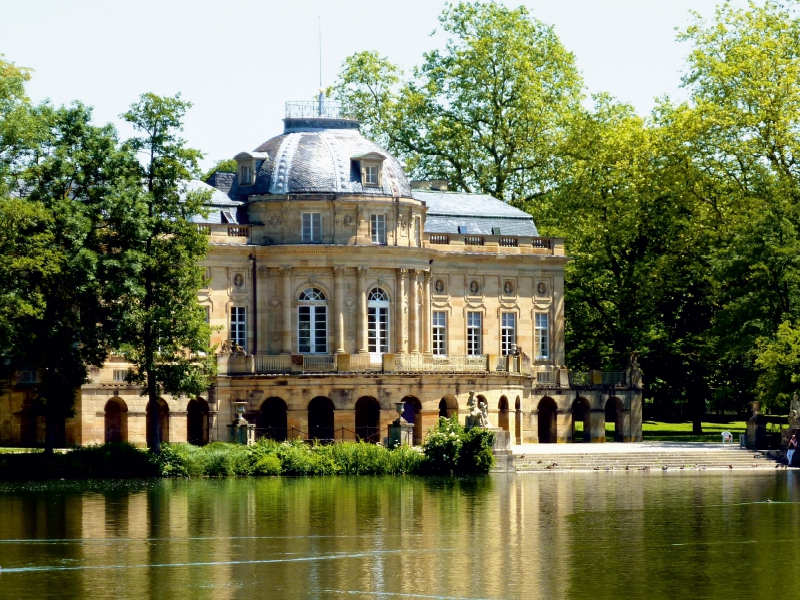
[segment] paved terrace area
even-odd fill
[[[551,444],[525,444],[512,446],[513,455],[534,454],[538,455],[549,454],[636,454],[648,452],[667,454],[671,452],[680,452],[705,450],[709,451],[739,449],[738,443],[721,445],[721,443],[654,441],[650,442],[628,443],[609,442],[603,443],[573,443]]]

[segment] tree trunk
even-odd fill
[[[689,399],[693,425],[692,430],[692,435],[703,435],[702,425],[702,421],[705,414],[705,398],[697,394],[692,394]]]
[[[150,418],[148,425],[149,441],[149,448],[154,454],[159,454],[161,449],[161,434],[160,407],[156,391],[155,380],[149,372],[147,375],[148,401],[148,406]]]
[[[55,438],[55,416],[49,401],[45,408],[45,454],[50,455],[54,454]]]

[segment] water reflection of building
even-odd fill
[[[531,216],[489,196],[448,191],[443,181],[408,182],[400,161],[359,134],[358,123],[325,109],[311,114],[301,102],[288,104],[284,133],[237,157],[238,173],[215,173],[206,183],[196,182],[194,187],[211,191],[210,216],[196,221],[212,243],[205,263],[210,284],[199,295],[220,346],[218,376],[205,398],[164,397],[161,401],[161,439],[199,443],[226,438],[225,425],[232,420],[232,402],[247,402],[247,418],[257,424],[259,433],[281,439],[288,437],[382,440],[400,402],[406,419],[414,424],[415,444],[438,418],[464,412],[470,389],[488,404],[492,420],[521,442],[605,441],[606,422],[614,423],[616,439],[627,441],[641,438],[641,397],[638,366],[619,373],[569,372],[564,365],[564,255],[562,239],[540,237]],[[68,444],[123,440],[142,445],[146,443],[148,411],[140,391],[124,384],[127,364],[116,358],[91,372],[92,381],[82,387],[74,418],[66,420],[63,436]],[[27,444],[42,438],[41,421],[26,399],[26,381],[34,381],[36,374],[22,374],[13,391],[0,399],[0,443]]]

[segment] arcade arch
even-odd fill
[[[617,397],[612,397],[607,400],[605,407],[605,415],[606,441],[623,442],[623,429],[622,425],[623,407],[622,401]],[[609,423],[613,424],[613,434],[609,437],[607,428]]]
[[[277,441],[285,441],[287,438],[287,406],[283,399],[276,397],[268,397],[262,404],[260,408],[260,414],[259,435]]]
[[[169,408],[167,403],[162,397],[157,400],[159,408],[159,417],[160,425],[159,429],[160,435],[160,442],[167,443],[170,441],[169,436]],[[154,440],[152,440],[152,433],[150,425],[151,421],[151,416],[152,410],[149,402],[146,409],[146,437],[148,447],[152,447]]]
[[[506,431],[510,431],[509,424],[509,405],[507,397],[504,395],[500,397],[498,405],[498,421],[497,426],[502,429]]]
[[[572,442],[585,442],[587,443],[591,441],[590,414],[591,414],[590,403],[586,398],[577,397],[572,406]],[[582,424],[582,431],[577,429],[578,422]]]
[[[380,404],[375,398],[367,396],[360,397],[355,405],[355,422],[356,436],[357,440],[361,440],[377,444],[380,440]]]
[[[404,405],[404,409],[402,416],[407,422],[413,424],[413,442],[416,446],[422,443],[422,421],[421,414],[422,406],[420,400],[413,396],[407,396],[402,399]]]
[[[209,410],[208,403],[202,398],[198,398],[190,401],[187,406],[187,441],[192,444],[200,446],[205,445],[209,442],[208,419]]]
[[[449,418],[458,414],[458,401],[453,395],[446,395],[440,400],[439,407],[439,417]]]
[[[539,443],[555,443],[557,440],[557,406],[555,401],[549,397],[543,397],[538,404],[538,435]]]
[[[332,441],[334,436],[334,403],[327,397],[318,396],[311,400],[308,406],[308,423],[309,428],[308,435],[309,439],[313,439],[323,441]]]
[[[107,443],[128,441],[128,409],[126,404],[120,397],[115,397],[108,400],[104,409],[104,441]]]

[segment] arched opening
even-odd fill
[[[539,443],[555,443],[557,440],[557,406],[554,400],[549,397],[543,397],[538,404],[538,433]]]
[[[167,443],[170,441],[169,436],[169,408],[166,402],[163,398],[159,398],[158,402],[160,426],[159,428],[160,442]],[[146,413],[146,417],[147,443],[149,447],[152,447],[154,440],[152,440],[152,434],[150,425],[151,421],[151,404],[148,402]]]
[[[205,445],[209,442],[208,421],[209,408],[207,403],[203,398],[198,398],[190,401],[187,406],[187,441],[192,444],[200,446]]]
[[[440,400],[439,407],[439,417],[449,418],[453,416],[458,414],[458,401],[454,396],[450,395],[446,395]]]
[[[591,442],[590,417],[591,412],[589,403],[587,399],[580,397],[575,400],[572,406],[572,442]]]
[[[510,431],[509,420],[509,405],[508,400],[504,394],[500,399],[498,405],[498,420],[497,427],[506,431]]]
[[[521,404],[521,400],[519,396],[517,396],[515,402],[515,434],[516,444],[519,445],[522,443],[521,434],[521,425],[522,417]]]
[[[287,438],[287,407],[284,401],[278,397],[269,397],[261,405],[259,418],[260,422],[259,435],[277,441],[285,441]]]
[[[606,403],[605,408],[605,417],[606,441],[623,442],[622,427],[622,403],[618,397],[610,397]]]
[[[120,398],[112,398],[106,404],[104,410],[104,440],[106,443],[117,442],[128,442],[128,409],[126,403]]]
[[[314,397],[308,406],[309,439],[325,441],[332,441],[334,434],[334,404],[328,397]]]
[[[356,437],[358,441],[362,440],[373,443],[378,443],[380,440],[380,403],[374,398],[365,396],[358,399],[355,405],[355,417]]]
[[[298,350],[300,354],[326,354],[328,350],[327,309],[327,300],[325,295],[319,288],[311,287],[304,290],[300,295],[298,299]]]
[[[413,396],[407,396],[402,399],[404,405],[404,409],[402,416],[407,422],[413,424],[413,445],[420,445],[422,442],[422,426],[421,411],[422,407],[419,399]]]

